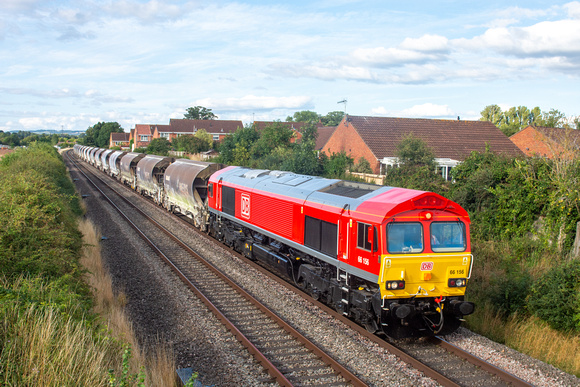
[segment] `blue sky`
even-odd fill
[[[127,131],[137,124],[167,124],[170,118],[182,118],[187,107],[201,105],[211,109],[220,119],[251,120],[282,120],[299,110],[311,110],[323,114],[346,107],[336,102],[347,99],[346,113],[356,115],[457,119],[477,119],[486,105],[541,107],[544,112],[554,107],[570,117],[580,115],[580,1],[387,1],[319,0],[282,2],[248,1],[78,0],[70,1],[29,0],[0,0],[0,131],[47,129],[84,130],[100,121],[117,121]]]

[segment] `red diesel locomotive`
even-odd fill
[[[255,170],[239,167],[227,167],[212,174],[208,183],[209,233],[248,257],[262,261],[293,281],[307,292],[363,325],[371,332],[381,331],[394,338],[450,333],[458,328],[463,317],[473,312],[474,304],[463,300],[473,261],[470,250],[468,213],[457,204],[435,193],[322,178],[279,171]]]

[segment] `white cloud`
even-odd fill
[[[207,107],[217,111],[244,110],[263,110],[278,109],[282,108],[289,109],[298,109],[312,107],[312,98],[307,96],[273,97],[247,95],[240,98],[206,98],[196,100],[193,105],[198,105]]]
[[[580,2],[576,1],[572,2],[571,2],[564,5],[564,10],[565,8],[567,12],[569,17],[577,19],[580,19]]]
[[[456,46],[475,51],[489,49],[507,55],[512,55],[524,57],[534,57],[564,55],[580,55],[580,20],[562,20],[558,21],[547,21],[538,23],[529,27],[493,28],[488,29],[483,35],[470,39],[459,39],[454,42]]]
[[[434,61],[438,61],[446,59],[449,50],[447,38],[436,35],[425,35],[417,39],[407,38],[397,47],[393,47],[387,48],[383,47],[365,48],[355,49],[347,58],[355,63],[367,64],[378,67],[385,67],[409,64],[414,63],[424,63]]]

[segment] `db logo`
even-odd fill
[[[250,198],[249,194],[243,193],[241,195],[241,215],[243,218],[250,219]]]
[[[432,262],[423,262],[422,261],[420,270],[423,271],[431,271],[433,269],[434,263]]]

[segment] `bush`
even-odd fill
[[[502,316],[506,317],[525,310],[526,300],[528,296],[532,280],[531,276],[525,271],[520,269],[518,265],[508,264],[504,275],[494,275],[490,282],[488,290],[488,296],[491,303]]]
[[[559,265],[553,268],[535,282],[531,288],[527,301],[527,306],[530,312],[547,322],[554,329],[564,330],[580,332],[580,298],[579,294],[580,290],[580,259],[575,260]]]

